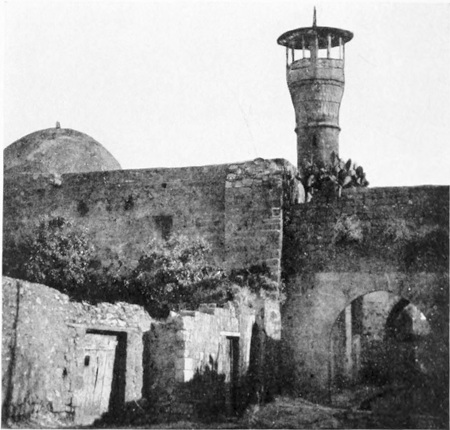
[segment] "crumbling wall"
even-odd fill
[[[141,307],[124,303],[103,303],[95,306],[85,303],[71,302],[67,296],[51,288],[41,285],[5,277],[3,283],[2,382],[2,399],[3,419],[18,420],[33,416],[38,417],[50,413],[57,418],[73,420],[77,406],[74,401],[74,394],[83,384],[81,373],[84,356],[80,348],[87,331],[93,330],[127,334],[127,353],[125,367],[125,389],[123,401],[135,400],[141,398],[143,373],[142,363],[143,333],[149,330],[152,320]]]
[[[182,311],[178,314],[172,314],[168,321],[154,326],[151,333],[149,352],[150,356],[150,365],[148,385],[148,394],[157,414],[172,419],[179,417],[210,414],[221,412],[226,414],[226,374],[229,369],[229,358],[227,354],[227,336],[240,337],[239,322],[233,306],[229,305],[223,308],[217,308],[213,306],[203,306],[197,311]],[[248,343],[251,339],[244,339]]]
[[[277,301],[266,298],[243,294],[233,303],[228,303],[222,308],[218,308],[213,305],[202,305],[198,311],[182,311],[178,314],[173,314],[166,322],[153,325],[148,344],[149,364],[144,392],[154,409],[155,416],[170,420],[195,417],[208,418],[237,411],[251,401],[255,402],[269,400],[265,393],[275,394],[278,381],[277,374],[279,342],[281,331],[281,321],[279,305]],[[237,378],[233,381],[230,344],[234,341],[239,347]],[[234,390],[234,405],[231,390]]]
[[[295,391],[317,395],[327,395],[330,351],[330,334],[333,325],[341,311],[358,297],[376,291],[386,291],[407,299],[423,312],[431,326],[434,344],[429,349],[435,351],[435,369],[448,376],[448,366],[442,364],[448,361],[448,253],[449,187],[413,187],[408,188],[392,188],[366,189],[344,192],[342,198],[329,200],[317,198],[310,203],[293,207],[289,215],[289,224],[286,228],[283,250],[283,268],[287,281],[287,298],[283,311],[283,355],[285,367],[285,383]]]
[[[74,363],[72,359],[75,355],[77,336],[76,330],[66,324],[67,308],[60,294],[40,285],[27,283],[9,278],[3,278],[3,306],[2,369],[3,417],[17,419],[47,411],[53,412],[64,418],[73,413],[71,405],[71,394],[74,388]]]

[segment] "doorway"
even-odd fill
[[[232,414],[238,410],[239,394],[239,337],[227,336],[226,341],[226,354],[228,365],[225,374],[225,381],[227,384],[227,408],[229,413]]]
[[[74,394],[75,414],[75,423],[81,425],[89,425],[108,411],[114,411],[124,402],[125,386],[126,351],[126,333],[100,330],[87,330],[82,345],[82,359],[80,372],[84,385]]]

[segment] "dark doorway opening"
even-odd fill
[[[412,303],[406,299],[386,291],[375,291],[359,297],[346,306],[337,318],[332,329],[330,339],[329,384],[330,402],[336,407],[355,407],[361,409],[396,414],[401,408],[405,414],[428,413],[434,409],[425,400],[432,397],[432,379],[430,379],[430,349],[434,344],[431,327],[425,315]]]
[[[238,410],[239,402],[238,394],[239,392],[239,337],[227,337],[227,347],[229,356],[230,368],[229,395],[230,412],[234,413]]]

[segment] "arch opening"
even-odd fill
[[[400,406],[408,405],[408,409],[417,413],[433,413],[433,390],[430,375],[430,346],[433,342],[432,328],[424,313],[413,303],[406,299],[387,291],[375,291],[358,297],[342,310],[333,325],[330,337],[329,372],[329,386],[330,400],[333,405],[343,407],[353,406],[361,409],[385,412],[394,411]]]

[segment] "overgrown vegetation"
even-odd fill
[[[215,303],[219,305],[234,299],[237,293],[245,287],[253,293],[268,292],[272,297],[281,298],[281,292],[278,283],[273,280],[269,269],[262,265],[227,272],[216,264],[211,263],[211,247],[203,238],[193,239],[182,236],[172,236],[166,241],[151,241],[135,267],[127,267],[120,261],[108,267],[103,267],[96,257],[93,247],[85,230],[76,227],[69,221],[59,217],[41,222],[38,227],[19,242],[10,242],[5,246],[3,262],[3,274],[10,276],[44,284],[68,294],[73,299],[95,302],[104,301],[124,301],[144,306],[154,317],[166,317],[170,311],[177,311],[181,309],[197,309],[201,303]]]
[[[363,240],[363,234],[362,223],[356,215],[352,215],[350,216],[340,216],[336,222],[334,226],[334,231],[333,242],[337,244],[348,243],[361,243]]]
[[[166,242],[152,241],[148,246],[148,252],[140,258],[138,264],[127,279],[123,279],[123,286],[134,295],[139,302],[144,303],[151,313],[160,316],[165,316],[170,310],[189,309],[197,307],[201,302],[213,298],[218,301],[226,300],[229,295],[229,286],[226,281],[226,275],[222,269],[210,263],[207,258],[211,251],[208,243],[202,239],[191,240],[184,236],[173,236]]]
[[[43,284],[60,290],[65,293],[85,288],[89,281],[89,265],[93,257],[93,246],[90,245],[86,231],[80,228],[75,228],[72,223],[61,217],[41,221],[33,233],[18,243],[10,242],[5,242],[3,261],[3,274]]]
[[[334,194],[340,196],[343,188],[367,187],[369,183],[366,178],[366,174],[361,166],[359,166],[350,159],[346,162],[338,157],[338,155],[332,152],[329,164],[323,165],[314,162],[310,162],[306,164],[303,183],[308,201],[316,194],[329,195]]]
[[[345,245],[362,245],[358,248],[360,252],[372,255],[382,252],[384,256],[390,255],[397,260],[400,266],[405,270],[413,270],[433,271],[447,268],[449,263],[449,244],[448,239],[449,235],[448,228],[428,225],[416,226],[403,219],[390,219],[381,232],[371,232],[367,224],[360,220],[356,214],[352,215],[341,215],[336,221],[333,227],[333,243],[338,246]]]

